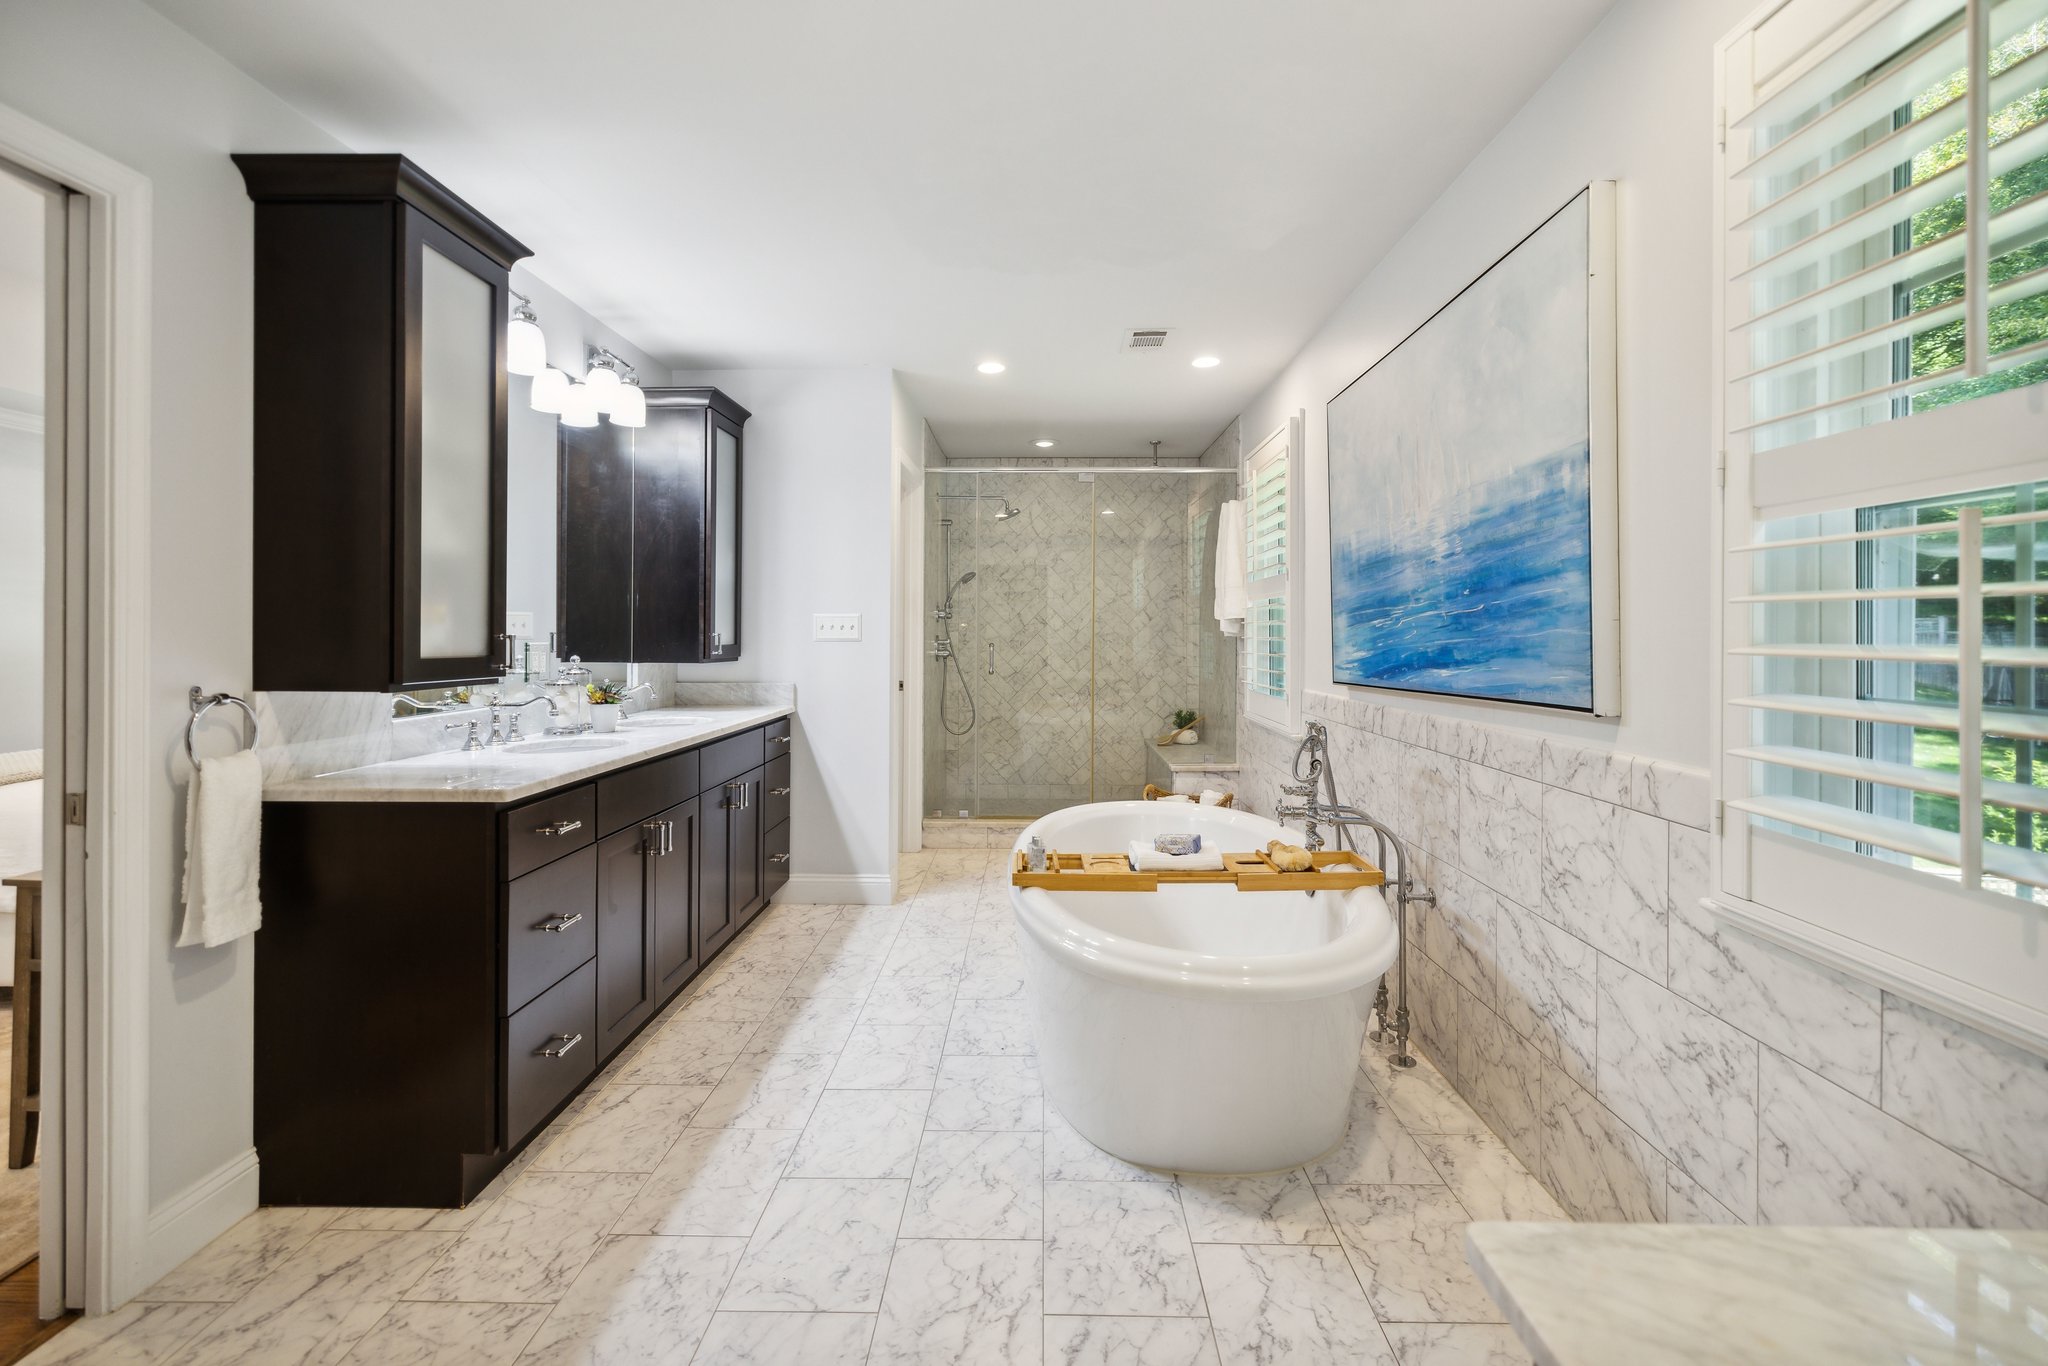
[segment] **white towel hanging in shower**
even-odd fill
[[[1218,537],[1216,553],[1214,614],[1223,633],[1230,636],[1241,635],[1247,608],[1244,504],[1242,500],[1230,500],[1221,504],[1217,520]]]

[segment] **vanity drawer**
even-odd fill
[[[594,955],[596,946],[596,915],[597,849],[587,846],[509,883],[505,891],[506,1012],[515,1012]]]
[[[699,781],[700,764],[697,750],[664,758],[598,779],[596,786],[596,804],[600,836],[609,834],[694,798],[701,789]]]
[[[757,728],[710,744],[702,748],[701,790],[706,791],[722,786],[763,765],[767,748],[763,729]]]
[[[771,828],[788,820],[791,808],[791,784],[793,761],[788,755],[776,756],[772,754],[766,768],[762,796],[762,822],[765,827]]]
[[[504,878],[516,878],[577,849],[590,845],[595,837],[595,805],[593,788],[587,784],[515,808],[504,815]]]
[[[596,1061],[596,964],[588,962],[505,1021],[505,1141],[508,1147],[521,1141],[594,1072]]]
[[[765,728],[766,752],[770,758],[790,753],[793,747],[792,717],[783,717],[769,723]]]
[[[784,820],[772,828],[763,836],[763,878],[761,904],[765,905],[781,887],[789,881],[791,860],[791,823]]]

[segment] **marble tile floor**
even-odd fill
[[[199,1366],[233,1363],[695,1363],[1082,1366],[1315,1366],[1319,1363],[1479,1366],[1528,1360],[1464,1260],[1463,1226],[1470,1218],[1563,1219],[1563,1212],[1431,1066],[1396,1070],[1367,1043],[1347,1141],[1305,1168],[1258,1178],[1181,1177],[1129,1165],[1089,1145],[1042,1098],[1000,852],[944,849],[905,858],[903,892],[894,907],[773,907],[465,1211],[268,1208],[250,1216],[120,1311],[67,1328],[29,1361]]]

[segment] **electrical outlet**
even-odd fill
[[[861,621],[859,613],[820,613],[813,616],[813,641],[854,642],[861,640]]]
[[[531,639],[534,631],[534,617],[532,612],[507,612],[506,617],[506,634],[518,639]]]

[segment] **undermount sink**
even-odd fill
[[[625,742],[612,738],[584,737],[564,737],[560,738],[546,738],[520,742],[507,751],[512,755],[600,751],[618,747]]]
[[[622,719],[619,724],[623,728],[634,728],[660,726],[695,726],[711,724],[713,718],[696,715],[661,715],[641,714]]]

